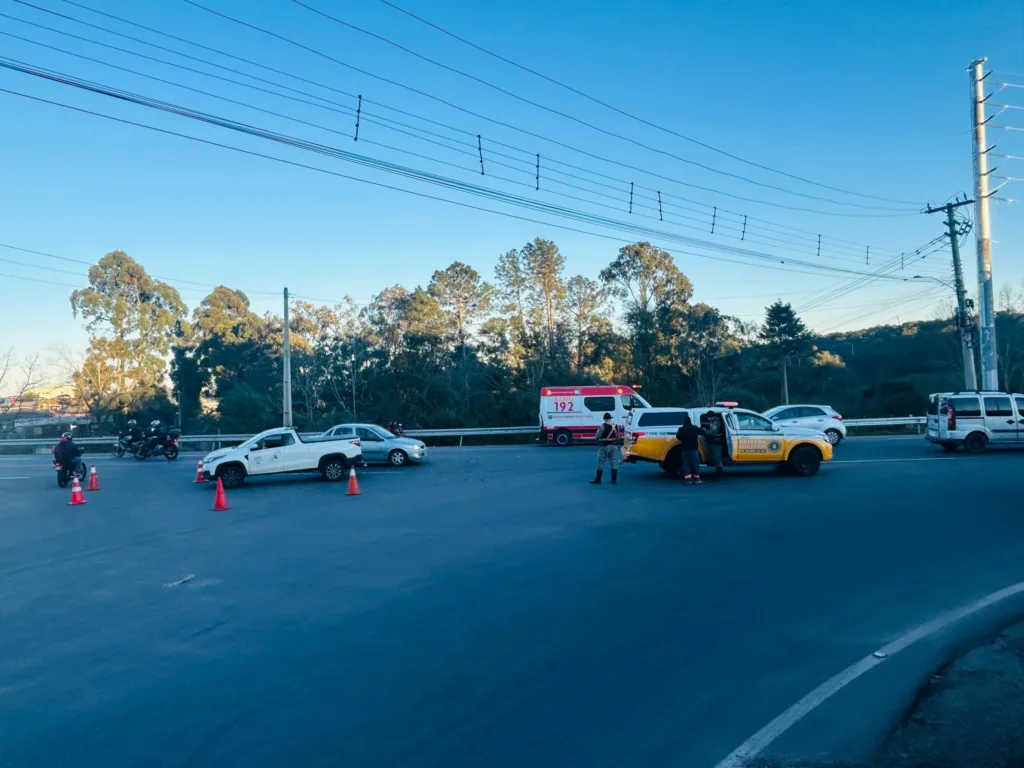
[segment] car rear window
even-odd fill
[[[975,417],[981,417],[981,411],[980,400],[976,397],[955,397],[949,399],[949,406],[953,408],[955,414],[958,418]]]
[[[647,412],[640,415],[637,426],[649,427],[672,426],[681,426],[683,422],[683,416],[688,412],[680,410],[679,411],[657,412]]]
[[[927,408],[927,415],[938,415],[938,396],[933,395],[929,398]]]

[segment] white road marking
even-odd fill
[[[907,462],[924,461],[940,461],[963,460],[963,457],[948,456],[950,457],[934,456],[936,457],[920,457],[898,458],[865,459],[853,460],[833,460],[827,464],[850,464],[873,463]]]
[[[195,574],[190,574],[177,581],[166,583],[161,586],[165,587],[174,587],[179,586],[188,582],[195,578]]]
[[[0,480],[23,480],[32,479],[28,476],[8,476],[4,477],[0,477]]]
[[[981,610],[1024,591],[1024,582],[1018,582],[966,606],[950,611],[910,631],[843,670],[817,687],[749,738],[723,760],[715,768],[741,768],[751,759],[757,756],[790,728],[844,687],[875,667],[884,663],[896,653],[952,624]]]

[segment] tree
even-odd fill
[[[464,362],[467,354],[467,327],[474,317],[485,315],[489,309],[493,291],[492,287],[480,278],[479,274],[471,267],[461,262],[455,262],[444,270],[435,271],[426,291],[444,314],[447,328],[458,340]]]
[[[779,300],[766,308],[765,322],[759,334],[759,338],[765,346],[766,358],[771,365],[778,368],[781,372],[782,402],[788,403],[787,367],[797,360],[801,360],[809,355],[812,349],[812,344],[807,329],[790,304]]]
[[[102,257],[88,272],[90,287],[73,292],[70,300],[74,316],[84,317],[92,341],[85,362],[93,371],[105,370],[102,376],[80,376],[78,383],[84,397],[97,405],[121,410],[138,408],[145,399],[153,396],[162,381],[177,322],[184,317],[187,310],[176,289],[149,276],[143,267],[122,251],[114,251]],[[112,373],[112,388],[93,389],[93,383],[101,379],[106,383],[110,380],[107,372]]]
[[[19,365],[15,358],[14,348],[12,347],[0,354],[0,413],[6,413],[19,407],[22,402],[31,391],[42,384],[42,370],[38,354],[26,357]],[[20,374],[15,382],[13,375],[15,366],[17,366]]]
[[[601,272],[601,278],[624,303],[624,318],[629,328],[633,349],[634,364],[645,385],[659,392],[667,389],[667,383],[656,380],[659,357],[667,351],[665,329],[671,322],[672,315],[683,311],[693,292],[692,284],[676,266],[671,254],[643,241],[621,248],[615,260]]]
[[[549,356],[553,355],[555,344],[555,335],[556,319],[560,303],[565,297],[565,285],[562,275],[566,260],[560,253],[556,244],[551,241],[537,238],[521,248],[520,256],[522,267],[530,279],[528,293],[534,306],[539,308],[547,333],[547,343]]]
[[[574,373],[578,374],[582,373],[588,356],[594,348],[592,338],[603,317],[609,297],[609,290],[595,281],[577,274],[566,282],[564,305],[571,336],[572,358],[572,368]]]

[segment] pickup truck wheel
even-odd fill
[[[342,480],[345,475],[345,466],[343,461],[339,459],[331,459],[324,463],[322,470],[323,477],[328,481],[335,482]]]
[[[788,465],[791,472],[795,475],[803,477],[807,477],[815,475],[819,470],[822,456],[818,450],[812,446],[808,445],[803,445],[795,447],[791,453],[788,460]]]
[[[220,478],[225,489],[234,489],[238,488],[243,484],[245,477],[245,473],[240,467],[234,466],[227,466],[218,471],[218,477]]]
[[[659,463],[660,468],[667,474],[671,476],[675,476],[679,474],[682,465],[681,458],[681,451],[677,448],[673,448],[666,457],[665,460]]]
[[[402,466],[406,464],[408,457],[404,450],[396,449],[389,452],[388,459],[389,463],[393,466]]]

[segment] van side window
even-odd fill
[[[1019,396],[1015,396],[1015,403],[1019,414],[1024,418],[1024,396]]]
[[[1014,416],[1012,408],[1010,397],[985,397],[984,402],[986,415],[990,417],[1007,416]]]
[[[616,409],[616,402],[614,396],[593,396],[584,398],[584,405],[588,410],[596,412],[614,412]]]
[[[954,397],[949,399],[949,406],[953,408],[955,415],[959,418],[980,417],[981,413],[980,400],[976,397]]]
[[[938,415],[938,397],[934,396],[931,396],[928,401],[927,411],[927,415]]]

